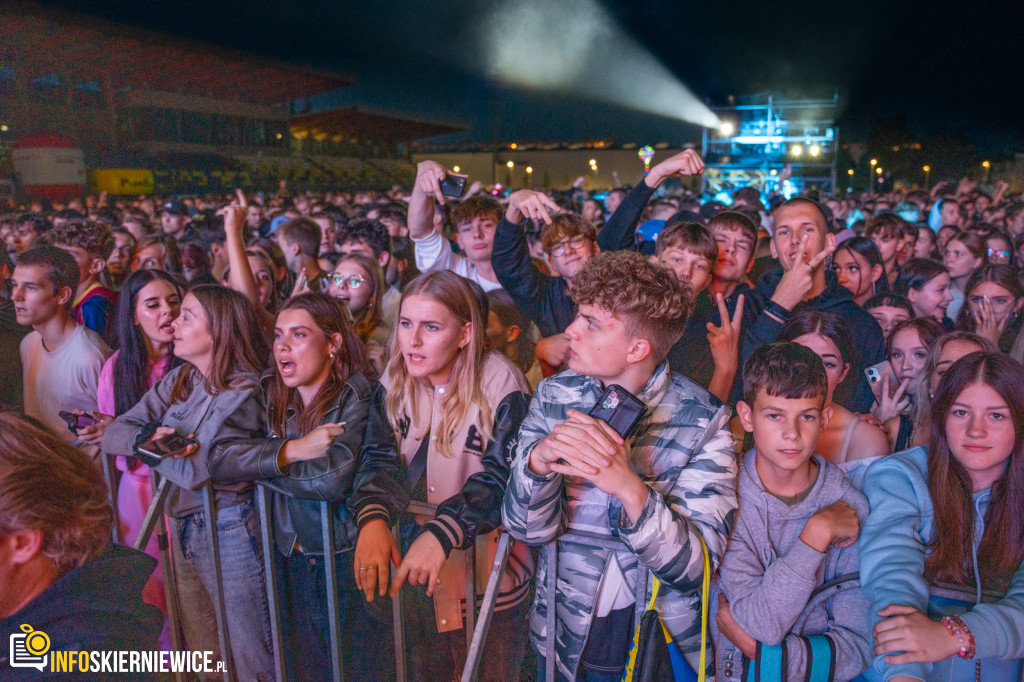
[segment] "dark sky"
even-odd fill
[[[1024,3],[1009,0],[987,3],[901,3],[893,0],[760,2],[684,2],[680,0],[579,0],[599,4],[613,20],[701,98],[720,104],[725,96],[771,91],[785,95],[827,97],[839,87],[841,131],[847,139],[865,135],[874,120],[904,113],[912,130],[919,133],[944,127],[969,136],[982,149],[999,155],[1020,149],[1024,132],[1024,73],[1019,32],[1024,16]],[[279,58],[338,70],[356,77],[358,84],[335,95],[316,99],[314,105],[362,104],[471,125],[470,140],[513,139],[615,137],[622,141],[678,143],[697,136],[695,129],[671,120],[556,92],[537,92],[487,81],[487,17],[500,8],[510,17],[529,2],[563,6],[564,0],[430,0],[331,1],[227,0],[144,3],[117,1],[45,3]],[[554,36],[586,20],[578,15],[560,19]]]

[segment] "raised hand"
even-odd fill
[[[644,181],[651,187],[656,187],[667,178],[674,176],[689,176],[702,174],[704,167],[704,162],[696,151],[692,149],[687,149],[652,167]]]
[[[523,189],[515,192],[509,197],[509,201],[505,216],[510,223],[519,223],[524,217],[534,220],[540,220],[549,225],[552,224],[551,213],[561,212],[561,208],[549,197],[544,193],[539,191]]]
[[[894,392],[890,393],[890,385],[889,374],[885,373],[882,378],[882,387],[877,406],[873,412],[876,418],[883,423],[902,413],[910,406],[910,396],[904,395],[909,385],[909,380],[902,380]]]
[[[796,255],[789,269],[784,272],[771,299],[787,310],[792,310],[812,289],[814,282],[813,274],[817,268],[836,248],[830,244],[805,263],[804,259],[807,240],[806,233],[798,243]]]
[[[710,322],[707,323],[708,339],[715,366],[733,366],[738,364],[738,355],[741,338],[741,324],[745,298],[743,294],[739,295],[734,313],[730,320],[722,293],[717,293],[716,299],[722,324],[717,326]]]
[[[1006,315],[998,319],[991,302],[986,297],[977,305],[970,305],[970,311],[975,321],[977,334],[990,340],[998,346],[1000,338],[1011,315]]]
[[[444,195],[441,191],[440,184],[448,174],[448,170],[438,162],[430,160],[421,161],[417,166],[417,173],[414,188],[414,193],[420,193],[433,198],[443,205],[446,203]]]

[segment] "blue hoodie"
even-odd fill
[[[1024,571],[1018,569],[1005,596],[985,598],[980,580],[977,552],[984,529],[984,518],[991,490],[974,493],[975,527],[972,555],[977,591],[968,602],[944,597],[941,592],[927,583],[924,574],[924,563],[935,534],[934,511],[928,488],[927,451],[923,448],[914,448],[878,460],[868,468],[862,491],[868,499],[871,510],[860,536],[861,585],[871,604],[871,626],[881,620],[876,612],[894,603],[914,607],[935,619],[958,612],[975,637],[977,658],[981,660],[982,679],[1011,681],[1021,679],[1020,659],[1024,658]],[[872,668],[884,681],[899,674],[926,681],[966,682],[975,680],[975,662],[952,657],[938,663],[888,664],[878,655]]]

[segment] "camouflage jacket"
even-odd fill
[[[585,480],[553,474],[542,478],[529,470],[528,459],[534,445],[565,419],[568,408],[589,412],[604,390],[597,380],[567,370],[540,383],[520,430],[515,460],[503,503],[503,517],[507,530],[519,541],[540,547],[536,595],[531,615],[531,636],[538,651],[551,655],[545,648],[547,608],[545,590],[547,549],[558,541],[557,611],[555,652],[557,670],[570,679],[575,678],[609,559],[617,560],[628,587],[635,592],[640,560],[664,582],[657,603],[663,622],[695,670],[699,666],[700,611],[703,559],[699,536],[705,538],[714,571],[723,555],[736,512],[738,460],[734,441],[727,427],[731,412],[708,393],[663,364],[657,368],[639,396],[650,410],[630,440],[633,467],[651,489],[637,524],[631,524],[619,501]],[[567,530],[617,535],[625,545],[618,551],[558,539]],[[709,673],[714,657],[707,656]]]

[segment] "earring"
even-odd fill
[[[333,359],[334,355],[334,352],[330,352],[329,355],[329,359]]]

